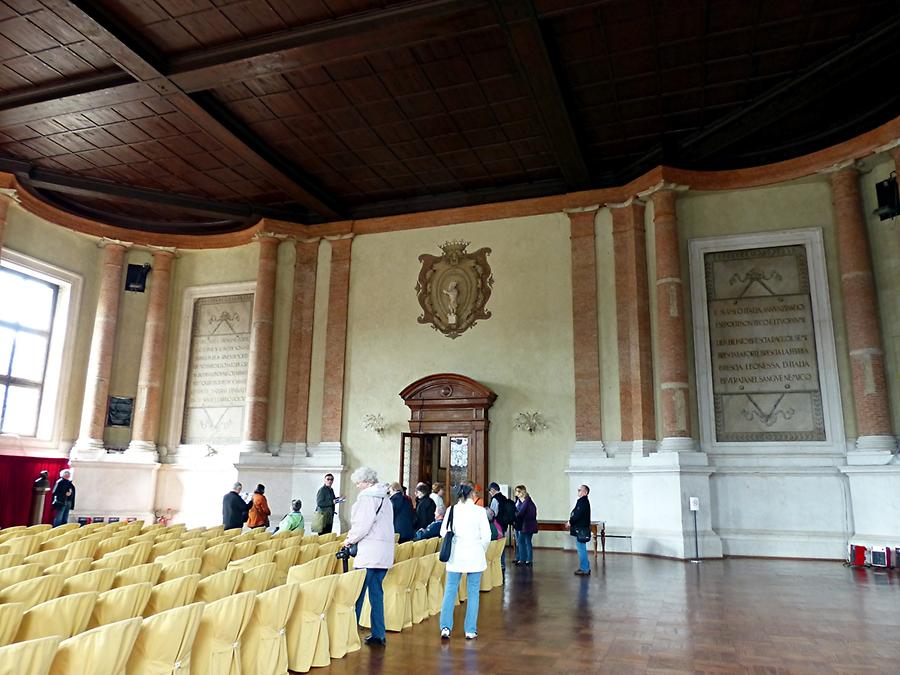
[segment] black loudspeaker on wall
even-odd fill
[[[143,293],[145,290],[147,277],[152,268],[148,262],[142,265],[129,264],[127,268],[125,286],[125,291],[138,292]]]
[[[874,213],[879,216],[882,221],[896,217],[900,212],[900,191],[898,191],[898,185],[896,173],[892,173],[889,178],[876,183],[876,196],[878,206]]]

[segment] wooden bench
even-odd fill
[[[594,556],[597,557],[598,553],[598,541],[599,541],[601,552],[605,557],[606,549],[606,538],[615,538],[630,539],[632,535],[624,534],[606,534],[605,521],[598,521],[591,524],[591,530]],[[538,527],[539,531],[548,531],[552,532],[557,531],[569,532],[569,526],[568,521],[543,521],[538,521]]]

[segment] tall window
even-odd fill
[[[11,269],[0,268],[0,432],[32,437],[36,435],[46,373],[55,312],[59,290],[57,285]]]
[[[24,449],[56,449],[62,441],[61,434],[65,397],[60,394],[68,386],[68,375],[72,359],[74,328],[82,283],[80,275],[5,248],[0,261],[0,446],[12,446]]]

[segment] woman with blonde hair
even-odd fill
[[[532,537],[538,531],[537,516],[537,508],[524,485],[517,485],[515,489],[517,517],[514,526],[516,533],[516,566],[532,566],[533,560]]]

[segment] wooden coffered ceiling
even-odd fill
[[[21,185],[45,202],[90,219],[148,232],[210,234],[239,230],[262,216],[306,225],[618,186],[661,164],[696,169],[733,169],[787,159],[843,141],[900,115],[900,1],[882,0],[7,0],[0,2],[0,170],[16,174]]]

